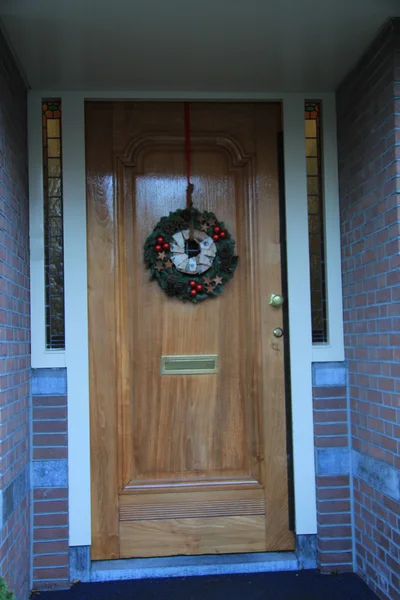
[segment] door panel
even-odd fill
[[[229,553],[258,552],[265,550],[265,520],[264,516],[248,516],[170,519],[166,520],[145,520],[129,523],[121,529],[121,557],[128,557],[132,555],[132,548],[135,548],[135,556],[140,557],[154,556],[155,547],[160,550],[158,556],[197,554],[211,554],[216,553],[216,547],[219,554]]]
[[[192,166],[195,207],[215,212],[234,237],[240,262],[233,279],[220,296],[194,306],[169,298],[149,277],[143,263],[143,246],[146,238],[161,217],[184,206],[186,187],[182,104],[116,103],[88,103],[86,113],[89,291],[90,374],[91,409],[93,558],[281,550],[293,548],[293,536],[288,527],[288,497],[286,451],[286,429],[282,341],[273,337],[272,330],[282,324],[282,312],[268,305],[269,293],[281,291],[277,155],[276,142],[280,124],[280,105],[246,104],[192,104]],[[219,354],[220,373],[205,375],[160,375],[161,355]]]

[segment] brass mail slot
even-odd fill
[[[208,374],[219,373],[219,355],[186,355],[176,356],[161,356],[161,375],[189,375]]]

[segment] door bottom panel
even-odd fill
[[[132,548],[135,548],[134,557],[141,557],[183,555],[193,555],[223,553],[264,552],[266,548],[265,516],[259,515],[247,516],[173,519],[126,522],[120,522],[120,558],[127,558],[132,557]]]

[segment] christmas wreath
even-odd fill
[[[189,208],[176,210],[160,220],[146,240],[144,248],[145,265],[150,271],[150,280],[156,280],[162,289],[171,297],[175,297],[183,301],[189,300],[195,303],[220,294],[223,290],[226,283],[232,278],[238,262],[238,258],[235,254],[235,242],[223,223],[218,221],[214,213],[205,211],[201,212],[191,206]]]

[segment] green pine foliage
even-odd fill
[[[6,581],[2,578],[0,578],[0,600],[15,600],[15,596],[14,595],[8,588]]]
[[[238,258],[235,254],[235,242],[223,223],[218,221],[214,213],[205,211],[201,212],[193,208],[189,209],[178,210],[161,219],[147,239],[144,246],[144,262],[150,273],[150,280],[156,280],[160,286],[168,296],[177,298],[183,301],[190,301],[196,304],[201,301],[214,296],[218,296],[224,289],[224,285],[232,278],[238,263]],[[216,227],[224,232],[224,237],[216,241],[217,252],[212,265],[203,275],[190,275],[180,272],[173,266],[161,270],[156,267],[162,263],[156,250],[157,239],[161,238],[170,245],[174,243],[173,235],[179,231],[188,229],[191,221],[195,230],[201,230],[212,238]],[[194,297],[190,294],[191,288],[189,284],[190,280],[204,287]],[[217,276],[222,282],[208,287],[204,285],[204,279],[214,280]],[[168,260],[170,254],[167,250],[164,261]]]

